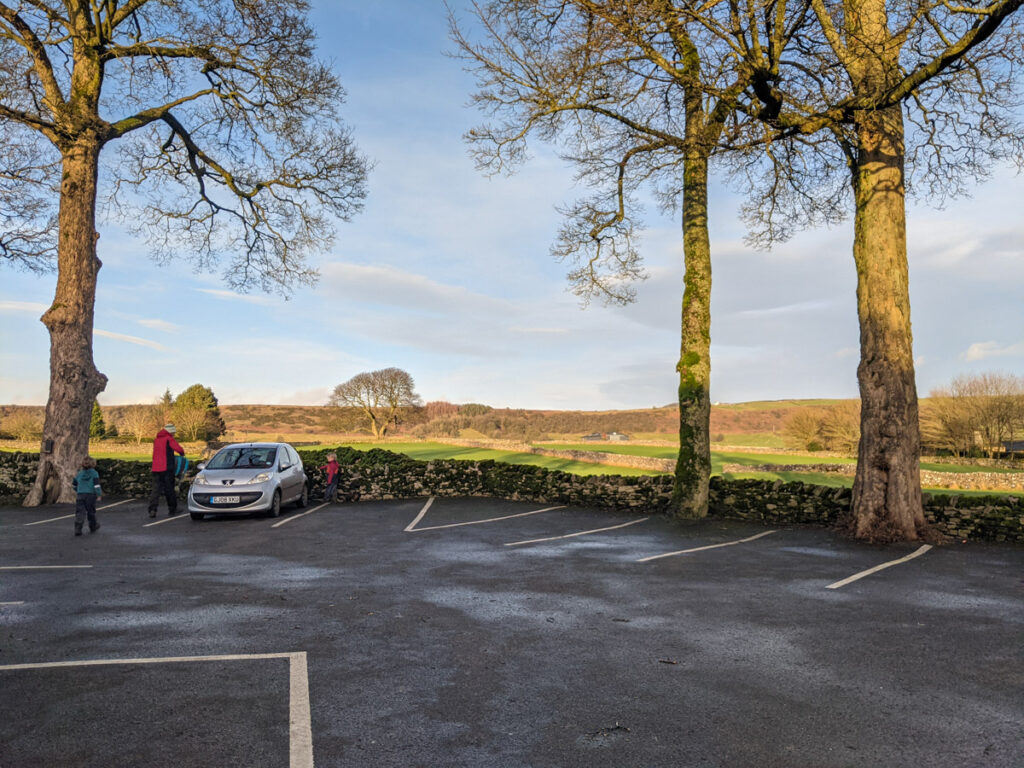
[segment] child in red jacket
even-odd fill
[[[332,452],[327,454],[328,463],[317,468],[327,471],[327,485],[324,498],[326,502],[334,502],[337,491],[339,476],[339,466],[335,453]]]

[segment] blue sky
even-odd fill
[[[335,385],[362,371],[397,365],[411,373],[423,398],[527,408],[607,409],[658,406],[675,400],[682,274],[678,216],[664,217],[649,205],[642,250],[650,278],[640,285],[637,303],[625,308],[581,305],[566,289],[565,268],[547,253],[559,225],[556,205],[576,198],[571,171],[544,145],[533,146],[533,159],[513,177],[486,178],[475,170],[460,136],[483,119],[467,106],[473,79],[441,52],[449,48],[444,6],[431,0],[315,2],[322,57],[332,60],[349,96],[343,113],[362,150],[374,160],[365,212],[340,226],[334,248],[316,258],[322,276],[316,288],[298,290],[289,301],[256,293],[243,296],[227,291],[216,274],[197,274],[185,263],[158,266],[147,257],[148,247],[111,222],[102,222],[94,352],[98,367],[111,379],[100,403],[146,402],[198,382],[211,387],[223,403],[321,404]],[[715,185],[711,213],[713,257],[712,398],[724,402],[795,397],[855,397],[858,338],[850,227],[808,232],[767,254],[745,247],[736,212],[741,198]],[[923,395],[961,373],[995,370],[1024,373],[1024,179],[999,168],[992,180],[940,212],[916,205],[908,213],[911,288],[918,387]],[[0,403],[44,404],[48,385],[48,336],[38,318],[53,297],[54,278],[4,270],[0,282]]]

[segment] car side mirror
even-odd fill
[[[201,462],[196,465],[196,467],[197,471],[201,471],[205,469],[206,467],[206,462]]]
[[[290,468],[291,464],[286,463],[288,462],[281,462],[279,465],[279,471],[284,471]]]

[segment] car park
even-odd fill
[[[309,483],[301,458],[292,446],[286,443],[246,443],[229,445],[222,448],[207,462],[198,465],[198,472],[190,487],[188,495],[188,510],[193,520],[202,520],[207,514],[240,515],[263,512],[275,517],[279,515],[283,505],[293,503],[298,507],[307,506],[309,495]]]

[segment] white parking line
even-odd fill
[[[545,542],[576,537],[613,530],[624,528],[630,526],[646,521],[649,517],[642,518],[618,525],[603,528],[587,530],[564,535],[506,543],[505,546],[515,546]]]
[[[405,532],[409,532],[413,530],[418,522],[422,519],[434,501],[435,497],[431,496],[427,501],[417,516],[404,530]]]
[[[774,533],[777,531],[773,530],[771,531],[763,532],[754,536],[734,541],[688,549],[651,556],[639,559],[635,562],[647,562],[667,557],[719,548],[749,542]]]
[[[504,520],[533,515],[541,513],[565,508],[565,505],[541,509],[533,511],[480,520],[458,523],[412,529],[407,527],[406,531],[417,532],[443,529],[494,522]]]
[[[42,524],[57,521],[69,519],[75,517],[74,513],[63,516],[24,524],[26,526],[30,526]]]
[[[273,524],[271,527],[276,528],[294,520],[317,511],[329,505],[329,501],[296,515],[288,517]]]
[[[830,589],[837,589],[872,574],[895,565],[903,563],[922,555],[933,547],[930,545],[924,545],[912,553],[896,560],[886,562],[829,585],[825,588]]]
[[[290,663],[290,705],[289,709],[290,755],[290,768],[313,768],[313,752],[311,726],[311,712],[306,652],[291,654]]]
[[[75,517],[74,513],[54,518],[47,519],[23,524],[26,526],[30,526],[69,519]],[[97,511],[108,509],[130,502],[132,499],[122,500],[105,506],[97,507]]]
[[[97,511],[108,509],[133,501],[133,499],[128,499],[106,505],[105,506],[97,507]]]
[[[142,527],[149,527],[166,523],[175,520],[189,518],[189,515],[186,513],[178,513],[178,514],[161,519],[151,523],[146,524]]]
[[[0,602],[0,606],[12,606],[23,605],[25,601],[14,601],[10,602]]]
[[[257,654],[125,659],[111,659],[0,665],[0,671],[62,668],[110,665],[129,665],[209,661],[224,661],[282,659],[289,659],[289,685],[290,691],[289,714],[289,768],[314,768],[313,756],[307,662],[306,652]]]
[[[0,566],[0,570],[29,570],[42,569],[46,570],[51,569],[88,569],[94,567],[91,565],[32,565],[28,566]]]

